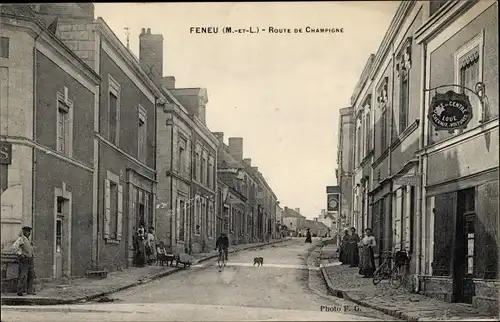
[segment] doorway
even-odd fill
[[[54,279],[59,280],[68,277],[70,264],[68,258],[69,254],[69,233],[68,229],[69,215],[69,200],[59,196],[56,199],[56,208],[54,232],[55,237],[54,254]]]
[[[455,302],[467,303],[471,304],[474,293],[473,275],[474,269],[475,237],[475,223],[476,219],[475,208],[475,188],[470,188],[458,192],[457,201],[457,213],[453,273],[453,297]]]

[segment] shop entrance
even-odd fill
[[[475,227],[476,216],[475,211],[475,188],[463,190],[458,192],[457,199],[457,214],[454,257],[453,274],[453,297],[455,302],[468,303],[472,303],[472,298],[474,294],[473,274],[474,270]]]

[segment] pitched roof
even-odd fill
[[[2,4],[0,7],[0,13],[3,15],[9,15],[14,16],[18,18],[23,18],[37,22],[42,26],[46,25],[43,19],[40,18],[37,14],[31,7],[30,5],[24,4]]]

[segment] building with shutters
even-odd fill
[[[2,289],[18,275],[16,258],[12,253],[12,245],[24,225],[33,227],[32,239],[36,247],[35,265],[38,279],[67,280],[73,276],[82,276],[91,266],[93,257],[92,240],[97,205],[93,197],[96,190],[94,183],[97,171],[94,132],[97,128],[98,121],[95,116],[99,105],[99,75],[47,28],[53,20],[42,17],[29,5],[1,5],[0,26],[0,145],[2,156],[0,167],[2,275]]]
[[[415,40],[425,56],[424,75],[421,87],[428,89],[451,84],[463,86],[473,90],[465,90],[456,87],[427,92],[423,100],[418,100],[422,115],[427,115],[432,95],[450,89],[467,94],[472,107],[472,118],[465,129],[450,131],[438,131],[426,118],[422,130],[423,147],[420,154],[423,177],[421,206],[422,212],[420,237],[421,243],[420,261],[421,289],[427,294],[450,301],[470,303],[485,310],[491,309],[497,314],[500,283],[498,272],[499,240],[499,138],[498,45],[498,1],[460,2],[448,1],[438,5],[423,6],[424,24],[416,31]],[[478,82],[483,82],[485,87],[483,103],[473,92]]]
[[[58,17],[56,36],[101,77],[99,88],[99,108],[94,112],[98,122],[95,128],[92,150],[97,157],[93,162],[95,170],[93,174],[93,197],[95,201],[92,213],[92,241],[89,245],[94,251],[88,269],[106,269],[110,271],[132,266],[134,262],[134,235],[141,224],[146,228],[155,227],[156,193],[156,114],[157,106],[165,102],[165,98],[153,81],[142,68],[137,58],[121,42],[105,22],[100,18],[94,19],[93,6],[85,6],[86,15],[81,15],[77,10],[78,5],[43,4],[37,9],[46,19]]]
[[[371,227],[377,240],[377,253],[402,249],[407,251],[411,257],[409,272],[418,276],[418,286],[421,293],[448,301],[469,303],[487,310],[498,311],[498,226],[498,89],[495,82],[498,76],[498,4],[493,1],[405,1],[400,4],[376,54],[370,56],[351,99],[356,121],[354,152],[354,180],[353,209],[362,228]],[[428,119],[429,108],[433,96],[449,90],[466,94],[471,104],[472,116],[465,128],[451,131],[437,129]],[[479,95],[475,93],[478,82],[485,84]]]

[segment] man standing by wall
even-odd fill
[[[35,277],[34,264],[33,260],[34,258],[34,254],[33,243],[29,239],[31,232],[32,228],[27,226],[23,227],[20,235],[13,245],[14,248],[18,257],[19,269],[18,285],[17,296],[23,296],[23,293],[27,292],[29,294],[34,295],[35,293],[33,289],[33,282]]]

